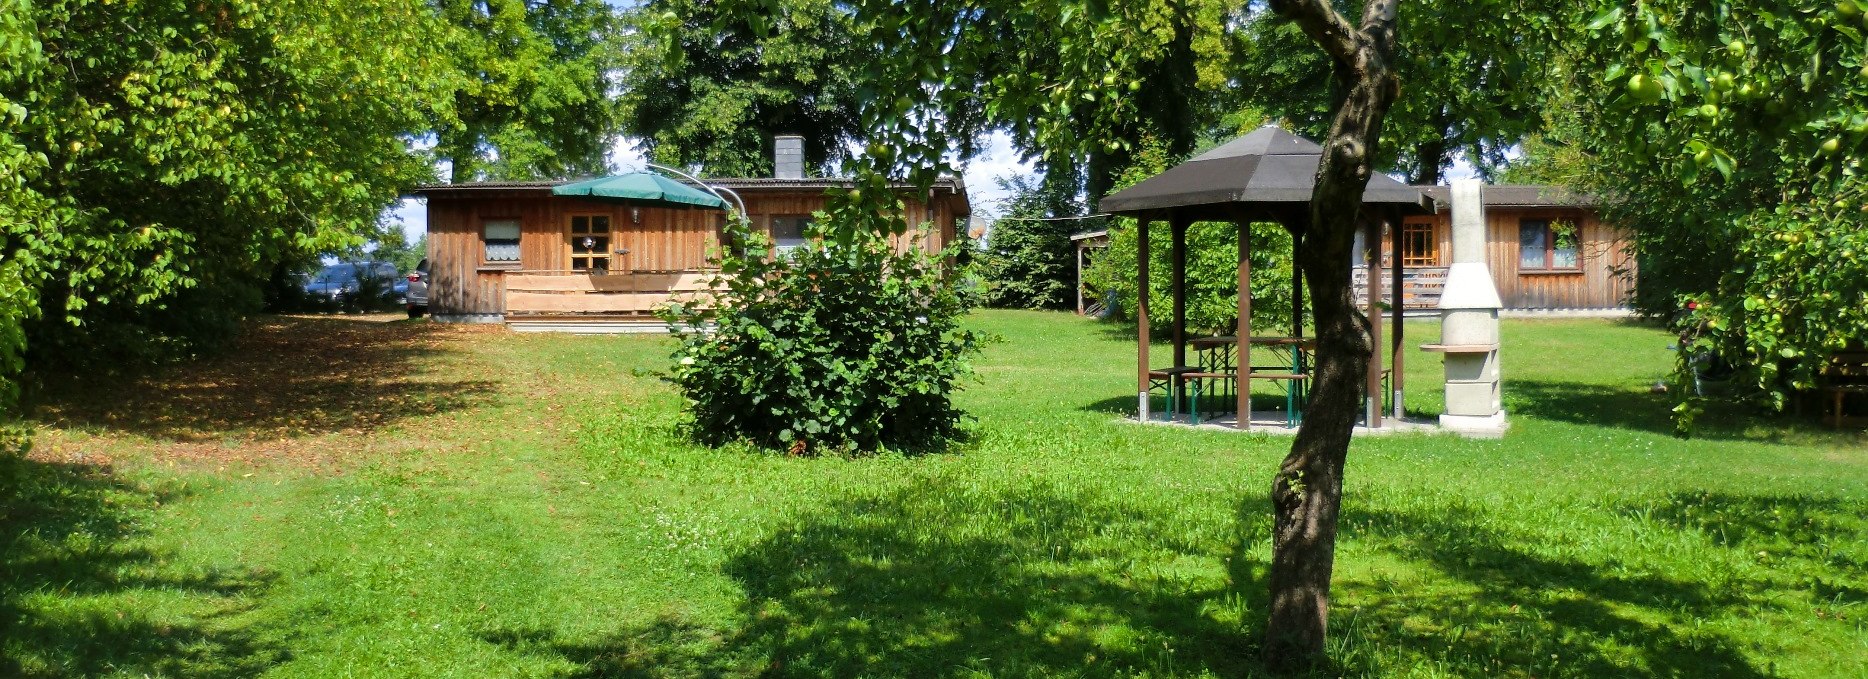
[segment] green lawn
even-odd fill
[[[915,458],[797,459],[746,450],[697,449],[678,438],[679,399],[648,373],[667,360],[664,338],[523,336],[485,329],[333,319],[262,320],[237,354],[146,379],[61,384],[44,397],[38,445],[29,460],[0,457],[0,676],[1008,676],[1248,676],[1262,624],[1270,478],[1288,438],[1120,423],[1133,398],[1133,344],[1122,331],[1064,314],[984,312],[973,323],[1005,339],[989,348],[962,402],[978,419],[974,440],[959,451]],[[1511,435],[1495,442],[1422,435],[1359,440],[1351,454],[1331,629],[1338,674],[1356,676],[1868,676],[1868,442],[1794,420],[1720,411],[1692,441],[1671,437],[1666,398],[1646,390],[1670,365],[1664,332],[1618,321],[1507,321],[1503,356]],[[1411,351],[1409,408],[1425,415],[1439,410],[1435,357]],[[1437,338],[1432,324],[1410,324],[1410,346]]]

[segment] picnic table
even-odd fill
[[[1251,336],[1250,346],[1267,348],[1275,361],[1274,365],[1255,364],[1246,372],[1248,379],[1269,379],[1288,383],[1286,394],[1287,426],[1295,426],[1300,421],[1304,386],[1309,377],[1309,355],[1315,348],[1315,338],[1279,336]],[[1199,371],[1181,374],[1182,382],[1192,384],[1193,392],[1188,411],[1193,423],[1198,423],[1201,382],[1212,381],[1217,383],[1216,393],[1231,395],[1238,376],[1236,361],[1238,340],[1236,336],[1212,336],[1192,339],[1188,344],[1195,350]]]

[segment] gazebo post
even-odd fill
[[[1086,246],[1085,241],[1078,241],[1075,245],[1076,287],[1077,316],[1085,315],[1085,307],[1083,293],[1083,279],[1084,257]]]
[[[1302,229],[1294,230],[1286,228],[1293,233],[1292,260],[1292,283],[1293,305],[1292,336],[1296,338],[1302,338],[1304,334],[1303,316],[1305,307],[1304,300],[1302,258]]]
[[[1173,213],[1170,217],[1171,239],[1173,331],[1172,332],[1174,367],[1178,368],[1186,365],[1186,297],[1185,293],[1186,271],[1186,238],[1189,224],[1184,216]]]
[[[1380,291],[1381,221],[1366,210],[1363,214],[1366,279],[1366,315],[1370,322],[1370,351],[1365,390],[1365,415],[1367,426],[1372,430],[1381,426],[1381,371],[1384,365],[1380,308]]]
[[[1243,431],[1251,431],[1251,360],[1250,355],[1252,326],[1251,322],[1250,253],[1250,222],[1238,214],[1234,218],[1238,234],[1238,298],[1236,340],[1237,361],[1235,374],[1236,386],[1236,427]]]
[[[1390,350],[1392,416],[1398,421],[1404,416],[1404,372],[1403,330],[1404,302],[1404,277],[1401,244],[1402,221],[1398,210],[1391,209],[1383,211],[1389,223],[1389,245],[1393,258],[1391,290],[1393,299],[1391,307],[1392,319],[1392,338]]]
[[[1152,215],[1143,215],[1138,220],[1138,296],[1136,308],[1138,327],[1138,420],[1146,423],[1150,418],[1150,400],[1149,355],[1150,333],[1148,315],[1150,242],[1148,231]],[[1169,399],[1174,398],[1170,392]]]

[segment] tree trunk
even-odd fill
[[[1418,164],[1415,174],[1409,178],[1410,184],[1417,186],[1430,186],[1440,184],[1444,178],[1443,167],[1445,161],[1447,145],[1443,139],[1422,144],[1416,147],[1416,156]]]
[[[1382,124],[1398,90],[1391,66],[1397,0],[1367,0],[1360,26],[1353,26],[1332,8],[1329,0],[1274,0],[1273,7],[1293,20],[1334,59],[1334,115],[1312,197],[1301,265],[1312,288],[1311,306],[1317,326],[1316,368],[1310,405],[1288,455],[1274,480],[1271,496],[1274,514],[1273,553],[1269,576],[1271,605],[1262,653],[1266,665],[1275,671],[1310,669],[1323,659],[1332,569],[1345,461],[1363,390],[1371,347],[1368,320],[1355,309],[1350,294],[1350,252],[1362,215],[1362,194],[1371,175]]]
[[[1444,178],[1443,169],[1449,148],[1448,138],[1451,134],[1449,118],[1450,114],[1444,105],[1438,109],[1433,119],[1433,130],[1439,135],[1436,139],[1415,146],[1415,172],[1409,178],[1410,185],[1439,185]]]

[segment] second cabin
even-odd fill
[[[1506,310],[1612,310],[1626,308],[1634,289],[1637,268],[1628,233],[1602,222],[1589,198],[1554,187],[1525,185],[1487,185],[1483,194],[1487,226],[1486,262]],[[1452,258],[1450,210],[1442,209],[1436,214],[1409,216],[1403,220],[1399,242],[1403,268],[1405,309],[1432,309],[1438,304],[1440,286]],[[1367,270],[1359,254],[1364,251],[1358,238],[1354,290],[1363,291]],[[1420,188],[1442,206],[1450,204],[1450,190],[1443,185]],[[1383,236],[1382,268],[1391,267],[1394,254]]]

